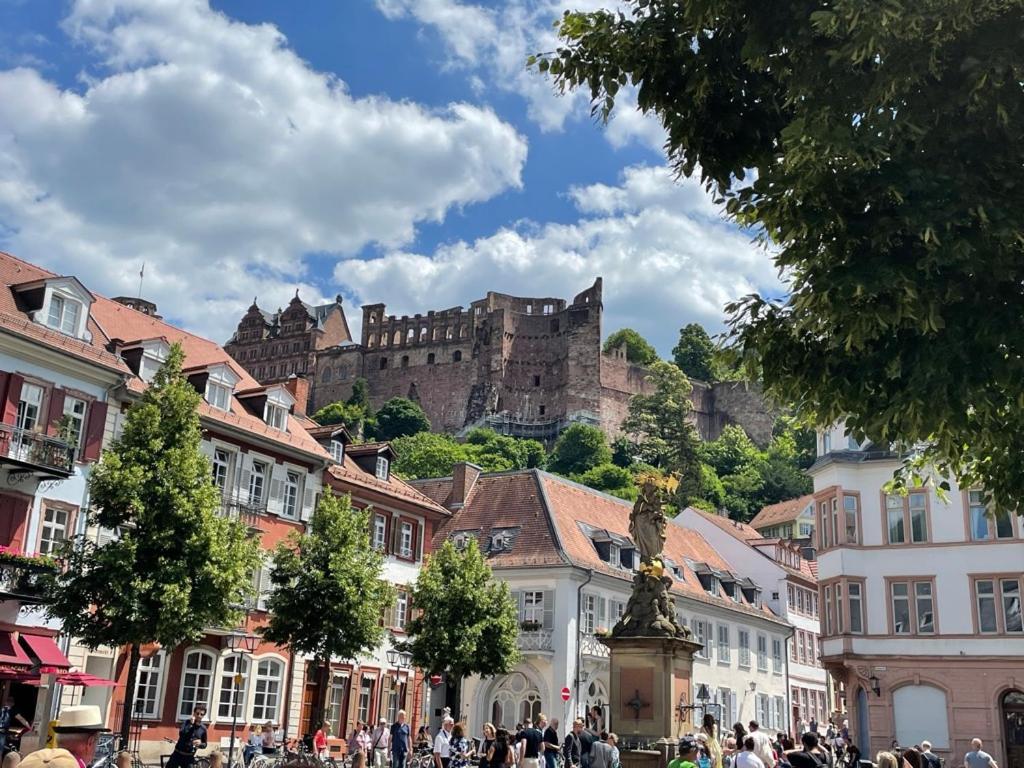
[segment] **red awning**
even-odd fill
[[[55,672],[65,672],[71,667],[70,662],[57,646],[51,637],[47,636],[27,634],[22,632],[20,636],[22,642],[38,662],[40,672],[44,673]]]
[[[95,687],[99,686],[106,687],[116,687],[121,685],[115,681],[103,678],[86,673],[80,672],[71,672],[57,677],[57,682],[65,686]]]
[[[29,669],[32,665],[32,662],[24,651],[14,639],[11,632],[4,631],[0,631],[0,671],[20,671]]]

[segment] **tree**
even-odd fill
[[[602,491],[626,499],[635,500],[638,495],[638,489],[632,473],[628,470],[610,463],[594,466],[582,474],[572,476],[571,479],[596,490]]]
[[[321,425],[343,424],[349,431],[358,433],[361,429],[365,418],[365,412],[361,406],[341,401],[337,401],[321,408],[313,414],[312,419]]]
[[[378,646],[385,632],[380,621],[384,609],[394,601],[394,590],[382,577],[384,559],[382,553],[370,545],[370,511],[352,508],[349,497],[324,493],[311,519],[308,533],[294,533],[274,551],[271,581],[274,588],[268,600],[269,623],[262,629],[263,636],[270,641],[286,647],[293,653],[313,656],[319,678],[318,698],[313,703],[313,722],[320,718],[328,688],[326,678],[331,658],[350,660]]]
[[[234,625],[242,616],[238,609],[251,589],[252,574],[259,561],[258,545],[241,524],[217,515],[221,491],[213,484],[209,460],[200,451],[199,393],[182,375],[183,350],[176,343],[150,385],[128,410],[122,434],[102,456],[90,475],[88,523],[120,532],[116,538],[102,545],[86,540],[69,541],[58,551],[65,568],[47,581],[48,614],[63,621],[64,631],[93,649],[100,646],[129,647],[127,691],[134,692],[142,645],[157,643],[169,649],[198,640],[209,627]],[[126,744],[135,696],[127,695],[120,736]]]
[[[701,324],[691,323],[681,328],[678,342],[672,351],[674,363],[689,377],[707,382],[718,380],[715,368],[715,349],[710,337]]]
[[[421,432],[414,435],[397,438],[391,442],[397,456],[393,470],[403,477],[412,479],[435,477],[443,477],[451,474],[453,465],[459,462],[468,460],[465,447],[457,442],[450,435],[427,432]]]
[[[658,359],[657,353],[653,346],[636,331],[630,328],[625,328],[612,333],[605,342],[603,350],[606,354],[625,343],[627,361],[641,365],[648,365]]]
[[[488,472],[532,468],[542,468],[546,461],[546,453],[542,444],[537,441],[501,435],[490,429],[478,428],[470,431],[466,438],[465,448],[468,459]]]
[[[566,475],[581,474],[596,466],[612,462],[612,454],[604,434],[599,428],[589,425],[577,423],[571,425],[558,437],[548,461],[548,468],[553,472]]]
[[[756,0],[672,2],[632,1],[629,13],[567,13],[559,26],[565,47],[532,63],[554,74],[559,88],[587,88],[601,117],[609,118],[620,86],[637,85],[639,110],[656,115],[667,130],[668,159],[682,175],[698,172],[735,220],[769,241],[776,265],[789,282],[778,301],[753,295],[730,306],[733,345],[749,376],[758,376],[777,401],[799,403],[802,413],[822,426],[841,420],[859,441],[914,446],[919,462],[984,487],[1010,509],[1024,494],[1017,436],[1024,427],[1019,322],[1024,296],[1020,272],[1024,233],[1021,227],[1024,106],[1015,70],[1024,23],[1020,1],[925,0],[917,3],[767,3]]]
[[[462,680],[471,675],[491,676],[510,672],[518,662],[518,607],[513,601],[506,583],[495,580],[475,541],[471,539],[463,551],[458,551],[449,540],[432,554],[418,575],[411,599],[417,610],[407,626],[411,639],[406,646],[412,653],[413,665],[431,674],[446,672],[455,692],[454,712],[459,713],[458,699]]]
[[[430,430],[430,422],[421,406],[417,403],[405,398],[396,397],[387,401],[375,415],[375,420],[372,432],[375,440],[386,441],[405,436],[412,435]]]
[[[370,399],[368,382],[365,378],[359,377],[353,382],[351,395],[346,402],[348,405],[360,408],[367,417],[372,416],[373,413]]]

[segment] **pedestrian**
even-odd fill
[[[178,738],[171,754],[165,764],[165,768],[190,768],[194,763],[196,752],[207,747],[207,727],[202,723],[207,711],[204,705],[196,705],[193,710],[192,717],[184,722],[179,730]]]
[[[898,768],[897,759],[893,753],[888,751],[881,751],[876,754],[875,761],[877,768]]]
[[[738,752],[742,751],[744,742],[747,735],[747,731],[741,722],[735,722],[733,728],[733,734],[736,741],[736,748]]]
[[[14,728],[15,721],[19,724],[24,731],[30,731],[32,727],[30,723],[20,714],[15,711],[15,701],[13,696],[8,695],[4,697],[2,709],[0,707],[0,752],[5,748],[8,736]]]
[[[975,738],[971,742],[971,750],[965,754],[963,764],[964,768],[998,768],[996,761],[987,753],[982,750],[983,743],[981,739]]]
[[[421,725],[418,730],[416,742],[416,748],[417,752],[429,752],[432,747],[432,741],[429,726],[427,725]]]
[[[698,755],[699,750],[699,746],[696,740],[690,737],[683,737],[678,741],[676,757],[668,764],[668,768],[698,768],[695,761]]]
[[[583,727],[582,721],[577,721],[579,724],[579,730],[577,734],[580,744],[580,764],[582,768],[591,768],[592,750],[594,745],[597,741],[597,734]]]
[[[478,768],[490,768],[490,763],[489,761],[495,741],[496,735],[496,729],[492,723],[488,722],[483,725],[482,732],[482,737],[478,754]]]
[[[545,768],[556,768],[557,758],[560,748],[560,740],[558,732],[559,720],[556,718],[552,718],[543,731],[544,745],[544,753]]]
[[[490,768],[505,768],[512,764],[512,749],[509,740],[509,732],[503,728],[498,728],[495,732],[495,739],[486,756],[487,763]]]
[[[903,768],[922,768],[922,761],[920,753],[917,749],[912,747],[904,750],[901,755]]]
[[[719,729],[713,714],[709,713],[705,713],[702,724],[701,731],[707,738],[707,746],[712,768],[722,768],[723,754],[722,748],[719,739]]]
[[[770,737],[764,732],[760,730],[759,723],[752,719],[748,724],[749,730],[749,734],[748,738],[753,738],[755,745],[755,752],[766,768],[774,768],[775,764],[775,759]]]
[[[541,751],[545,749],[543,733],[539,728],[535,728],[531,722],[527,721],[522,731],[518,736],[517,751],[519,762],[524,768],[540,768],[540,759]],[[546,725],[546,718],[542,713],[538,718],[538,724]]]
[[[371,734],[370,756],[372,757],[372,764],[373,768],[387,768],[388,764],[388,757],[390,750],[390,730],[386,718],[380,718],[376,727]]]
[[[353,756],[359,752],[367,758],[367,765],[369,765],[370,754],[369,750],[371,742],[370,737],[365,725],[357,720],[354,730],[349,739],[348,746],[349,754]]]
[[[588,711],[587,718],[588,716],[587,728],[595,734],[601,733],[603,729],[603,714],[601,708],[597,706],[593,706]]]
[[[940,758],[932,752],[932,745],[929,741],[925,740],[921,742],[922,758],[928,768],[941,768],[942,764]]]
[[[248,766],[255,755],[260,754],[262,750],[262,745],[261,726],[256,723],[251,723],[245,747],[243,749],[243,761],[245,766]]]
[[[723,757],[723,768],[733,768],[734,759],[737,752],[737,744],[736,739],[731,731],[722,745]]]
[[[612,750],[607,741],[608,733],[602,732],[597,740],[591,745],[590,756],[590,768],[612,768]]]
[[[442,728],[438,733],[434,740],[433,753],[435,768],[449,768],[451,760],[451,733],[454,726],[454,719],[450,716],[446,716],[442,722]]]
[[[406,721],[407,717],[405,710],[399,709],[396,715],[396,721],[391,725],[389,747],[389,753],[391,768],[405,768],[407,758],[410,751],[411,733],[410,727]]]
[[[582,721],[578,719],[574,721],[563,742],[562,751],[563,758],[565,765],[574,768],[581,766],[581,744],[579,733],[582,729]]]
[[[323,758],[327,756],[328,746],[327,735],[330,725],[329,721],[323,720],[318,723],[315,733],[313,736],[313,748],[314,754],[318,757]]]
[[[612,755],[612,762],[611,764],[612,768],[620,768],[620,752],[618,746],[618,738],[616,733],[608,733],[607,744],[611,747]]]
[[[60,712],[58,724],[55,728],[59,748],[38,750],[27,755],[18,765],[26,765],[30,768],[84,768],[94,760],[99,733],[110,733],[103,723],[99,708],[93,704],[65,708]]]
[[[464,728],[461,723],[455,723],[452,729],[450,741],[451,768],[467,768],[474,753],[471,742],[466,738]]]
[[[817,735],[818,731],[818,723],[815,716],[814,718],[813,714],[808,725],[808,730]]]
[[[748,735],[743,742],[743,750],[737,754],[734,764],[737,768],[768,768],[756,752],[756,740],[752,735]]]
[[[274,730],[274,725],[272,721],[268,720],[263,727],[261,735],[261,740],[262,754],[267,755],[277,754],[277,745]]]
[[[801,746],[800,750],[792,749],[784,753],[792,768],[825,768],[828,764],[825,752],[820,745],[819,739],[815,731],[810,730],[801,735]]]

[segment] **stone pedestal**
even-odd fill
[[[610,637],[600,639],[610,650],[609,730],[616,732],[623,744],[637,744],[674,743],[682,732],[692,730],[692,709],[685,709],[680,720],[679,704],[692,705],[692,656],[701,646],[692,640],[675,637]]]

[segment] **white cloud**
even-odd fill
[[[582,217],[572,224],[520,225],[474,241],[444,245],[430,255],[399,250],[371,260],[342,260],[335,269],[335,278],[368,300],[387,302],[389,313],[404,314],[467,304],[493,290],[524,296],[573,296],[599,276],[604,277],[605,333],[626,326],[636,328],[668,355],[682,324],[697,320],[713,330],[722,329],[725,303],[756,290],[775,290],[780,286],[769,256],[724,220],[695,180],[676,183],[667,168],[642,166],[626,169],[618,186],[594,185],[569,190]]]
[[[459,103],[440,111],[381,97],[353,98],[339,79],[314,70],[294,53],[275,26],[240,24],[210,9],[206,0],[77,0],[63,25],[70,38],[104,60],[100,74],[89,74],[81,91],[63,90],[31,67],[0,71],[0,243],[6,249],[60,271],[78,274],[101,293],[136,292],[140,263],[147,262],[145,292],[165,313],[217,338],[225,338],[254,294],[270,305],[285,303],[297,286],[308,300],[318,297],[301,255],[308,252],[353,253],[370,242],[397,248],[413,240],[417,223],[442,220],[450,210],[520,186],[527,142],[490,110]]]

